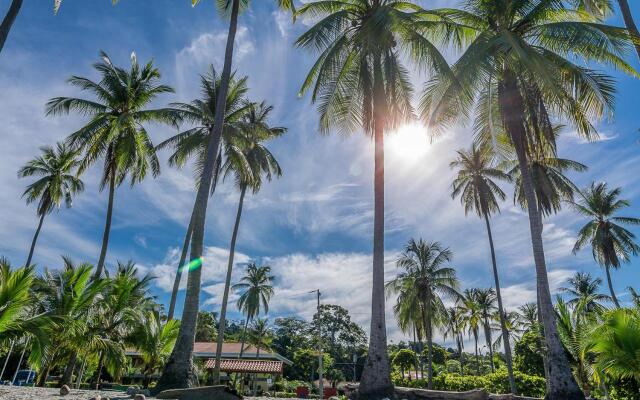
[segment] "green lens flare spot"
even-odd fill
[[[200,257],[190,261],[189,263],[185,265],[180,268],[181,272],[187,271],[191,271],[201,267],[202,265],[202,257]]]

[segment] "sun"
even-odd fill
[[[430,141],[425,127],[417,123],[410,123],[400,127],[394,132],[387,136],[386,141],[386,148],[387,152],[391,157],[402,160],[408,163],[413,163],[422,159],[430,151]]]

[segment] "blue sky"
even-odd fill
[[[313,314],[314,298],[305,292],[321,288],[325,301],[346,306],[357,321],[367,328],[370,293],[372,205],[372,145],[363,135],[319,135],[316,112],[308,97],[298,98],[298,88],[315,57],[291,44],[305,28],[305,20],[292,26],[289,17],[276,11],[271,1],[259,0],[241,17],[236,50],[236,73],[249,76],[250,97],[275,105],[272,123],[290,128],[287,135],[269,144],[285,170],[282,178],[266,185],[258,195],[248,196],[238,241],[235,280],[248,260],[271,264],[277,279],[270,317],[293,314],[307,319]],[[211,64],[221,67],[227,24],[216,14],[212,0],[204,0],[193,9],[188,0],[122,1],[115,7],[107,0],[65,0],[59,14],[54,17],[48,1],[26,2],[0,58],[0,204],[0,253],[17,265],[25,260],[36,223],[35,208],[26,206],[20,196],[28,181],[16,178],[17,169],[38,152],[38,147],[61,140],[84,123],[82,116],[47,118],[43,106],[50,97],[80,94],[64,82],[72,74],[97,78],[92,66],[102,48],[117,64],[126,65],[133,50],[141,62],[153,58],[166,83],[176,88],[176,94],[158,98],[156,107],[175,101],[188,101],[199,95],[199,76]],[[403,246],[411,237],[440,242],[452,248],[463,287],[492,285],[488,248],[483,223],[473,216],[466,218],[460,204],[449,197],[452,174],[448,166],[456,149],[470,145],[471,137],[468,126],[458,126],[431,144],[426,131],[417,125],[406,127],[387,139],[386,253],[388,278],[395,273],[394,261]],[[162,154],[162,175],[134,187],[122,185],[116,193],[114,221],[107,262],[111,266],[118,260],[134,260],[143,271],[156,275],[153,292],[166,303],[194,196],[192,169],[177,170],[166,166],[166,154]],[[572,176],[581,187],[595,180],[623,187],[623,197],[633,202],[626,215],[640,216],[640,147],[637,117],[640,81],[614,73],[619,89],[615,119],[599,124],[602,140],[586,144],[567,130],[560,141],[560,155],[589,165],[590,171]],[[58,268],[62,253],[78,261],[97,262],[104,220],[107,193],[97,191],[98,165],[83,176],[87,189],[74,201],[74,207],[47,216],[33,260],[41,267]],[[509,200],[492,223],[507,306],[512,309],[535,298],[534,276],[526,215]],[[203,308],[217,311],[238,194],[231,183],[222,185],[209,204],[202,302]],[[568,209],[545,221],[545,243],[552,287],[555,292],[576,270],[604,276],[587,249],[575,256],[570,253],[582,220]],[[614,274],[614,286],[623,301],[626,286],[640,286],[638,258]],[[149,126],[155,144],[176,132],[169,128]],[[389,311],[389,334],[394,341],[402,338]],[[425,1],[425,6],[454,5],[456,1]],[[425,77],[414,70],[414,82],[418,89]],[[640,7],[635,7],[636,18],[640,19]],[[621,24],[617,17],[608,22]]]

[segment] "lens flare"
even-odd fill
[[[191,271],[201,267],[203,262],[202,257],[200,257],[193,260],[192,260],[187,264],[182,266],[180,269],[181,272],[187,271]]]

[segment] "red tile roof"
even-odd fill
[[[228,372],[266,373],[282,374],[283,370],[283,362],[281,361],[246,360],[238,360],[222,359],[220,367],[221,371]],[[213,369],[215,364],[215,359],[211,358],[205,364],[205,369]]]

